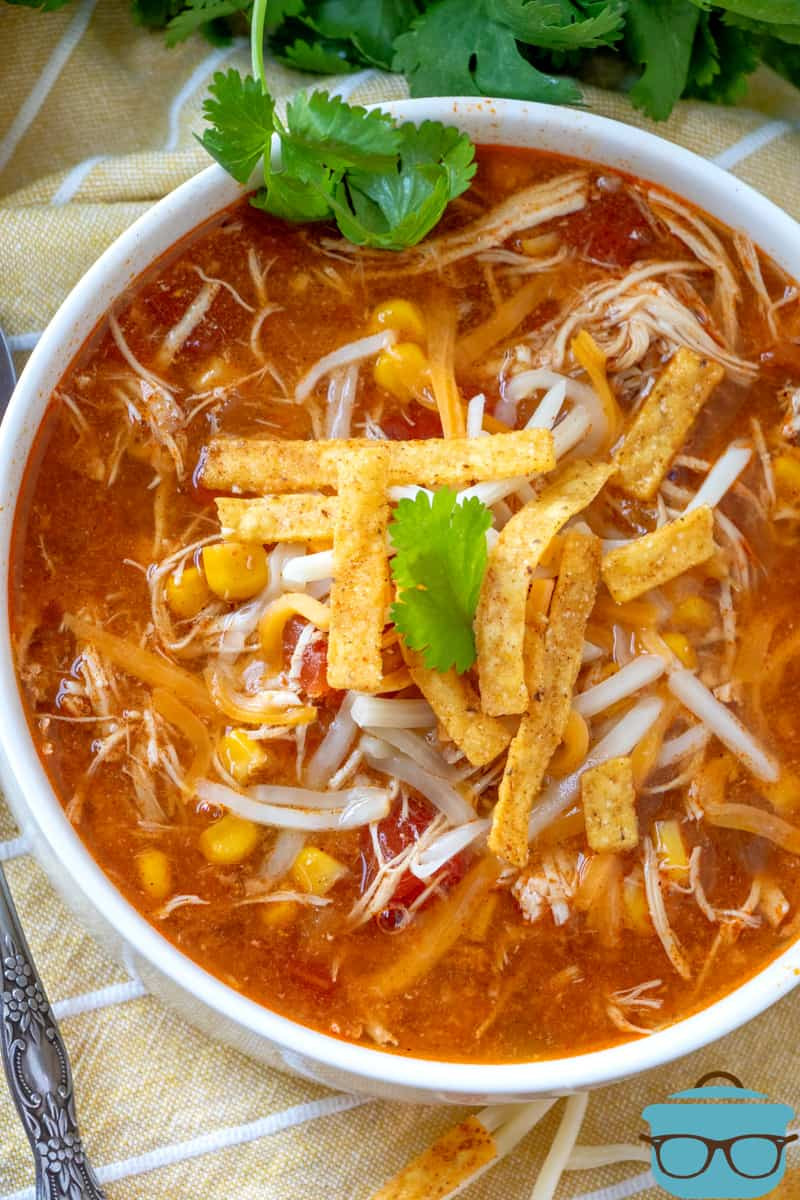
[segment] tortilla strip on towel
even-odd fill
[[[383,682],[382,642],[390,584],[387,548],[389,508],[385,484],[389,454],[379,442],[375,451],[353,450],[341,458],[338,472],[339,510],[334,532],[334,576],[331,588],[327,675],[329,686],[339,689],[378,692]]]
[[[528,818],[541,786],[549,761],[563,738],[569,717],[575,684],[581,665],[586,625],[595,601],[600,569],[601,543],[595,536],[574,532],[565,537],[560,570],[550,609],[549,623],[545,636],[543,688],[531,696],[530,707],[510,745],[488,841],[490,849],[501,859],[522,868],[528,860]]]
[[[615,469],[608,463],[580,461],[566,466],[538,498],[531,501],[507,522],[491,552],[478,603],[475,626],[481,701],[484,712],[494,716],[523,713],[529,709],[524,667],[525,608],[532,575],[553,537],[571,517],[585,508],[600,491]]]
[[[448,1196],[464,1185],[471,1177],[497,1157],[497,1147],[493,1136],[474,1114],[457,1125],[449,1129],[430,1146],[404,1167],[397,1175],[374,1194],[371,1200],[431,1200]]]

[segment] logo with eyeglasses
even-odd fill
[[[764,1094],[745,1089],[739,1078],[724,1072],[713,1072],[702,1077],[693,1089],[673,1094],[667,1103],[651,1105],[644,1109],[642,1116],[650,1125],[651,1133],[641,1138],[651,1146],[652,1170],[658,1184],[670,1194],[683,1200],[707,1200],[724,1196],[727,1200],[743,1200],[766,1195],[782,1180],[786,1166],[785,1147],[799,1137],[786,1131],[795,1114],[789,1105],[769,1102]],[[729,1084],[708,1086],[713,1079],[726,1079]]]

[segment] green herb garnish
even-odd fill
[[[435,122],[399,125],[385,113],[351,105],[324,92],[297,95],[287,106],[285,123],[279,119],[266,85],[263,57],[266,0],[256,0],[252,16],[253,76],[243,78],[236,70],[216,74],[203,110],[210,126],[201,140],[207,151],[236,179],[245,184],[261,161],[264,183],[251,202],[260,209],[292,221],[335,220],[344,236],[354,243],[396,250],[416,244],[437,224],[450,200],[466,189],[475,171],[474,148],[467,135]],[[280,165],[272,161],[272,134],[276,134],[280,144]]]
[[[488,556],[486,534],[492,523],[492,513],[477,497],[458,503],[455,491],[443,488],[431,497],[421,491],[414,500],[404,499],[398,503],[389,532],[397,552],[391,561],[392,575],[401,595],[391,609],[392,620],[411,649],[422,652],[427,667],[442,672],[454,667],[461,674],[477,659],[473,623]]]

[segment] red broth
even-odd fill
[[[644,1035],[710,1003],[767,963],[798,930],[800,661],[795,622],[800,518],[800,314],[795,285],[746,241],[635,179],[537,152],[484,148],[471,191],[452,205],[434,240],[464,229],[534,183],[586,172],[586,204],[447,262],[361,252],[338,241],[329,227],[291,227],[239,203],[183,241],[143,276],[98,328],[53,393],[17,511],[11,601],[19,679],[33,738],[75,830],[122,894],[173,944],[235,989],[285,1015],[328,1033],[402,1052],[453,1060],[514,1061],[577,1053]],[[619,607],[600,584],[575,693],[614,677],[632,658],[668,647],[739,720],[778,766],[778,782],[765,782],[700,726],[659,679],[590,717],[584,730],[593,746],[644,697],[662,701],[660,721],[632,753],[637,841],[626,849],[597,851],[588,842],[580,794],[534,839],[526,868],[504,865],[477,838],[423,879],[409,868],[420,845],[447,830],[431,781],[430,763],[480,818],[492,816],[505,759],[475,767],[435,719],[381,744],[386,760],[416,754],[424,786],[412,786],[366,763],[357,730],[330,764],[334,786],[384,788],[388,814],[353,829],[299,834],[234,817],[197,794],[197,775],[257,799],[259,785],[308,786],[308,766],[348,699],[327,680],[327,637],[300,613],[284,625],[278,674],[268,671],[257,636],[257,618],[278,595],[307,586],[280,582],[288,558],[326,553],[331,541],[249,547],[250,568],[266,563],[272,587],[233,601],[209,590],[203,548],[221,542],[213,491],[202,485],[202,457],[212,438],[322,439],[335,428],[354,438],[433,439],[443,431],[425,366],[431,321],[445,306],[456,327],[455,380],[462,403],[483,394],[486,432],[523,427],[552,383],[566,378],[565,414],[592,383],[569,351],[571,335],[584,328],[607,355],[606,373],[625,435],[674,352],[686,345],[722,362],[725,374],[675,454],[656,499],[639,501],[610,483],[580,517],[607,552],[677,518],[729,443],[741,438],[753,451],[749,465],[717,506],[714,556]],[[294,401],[295,386],[318,359],[370,333],[376,309],[389,302],[401,342],[417,347],[387,374],[369,357],[352,373],[352,411],[342,397],[344,374],[323,377],[304,404]],[[290,727],[247,715],[265,689],[315,711],[310,723]],[[129,648],[145,650],[195,684],[160,701]],[[387,698],[420,700],[388,625],[382,670],[396,685]],[[537,479],[492,504],[497,533],[541,490]],[[125,641],[128,659],[68,625],[65,614]],[[508,398],[511,379],[537,367],[547,372],[516,404]],[[560,764],[581,767],[580,722],[574,721]],[[459,345],[481,327],[489,344],[459,367]],[[559,548],[553,544],[538,575],[556,581]],[[210,668],[224,675],[227,699],[206,692]],[[526,286],[528,299],[511,323],[498,318]],[[422,327],[410,333],[397,301],[410,301]],[[680,949],[681,972],[667,947],[664,922]],[[330,580],[306,585],[327,605]],[[610,456],[608,438],[593,456]]]

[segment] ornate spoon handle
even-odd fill
[[[0,1048],[9,1089],[29,1139],[36,1163],[36,1200],[104,1200],[104,1196],[83,1148],[75,1115],[72,1077],[66,1050],[20,924],[4,872],[0,867],[0,948],[2,960],[2,1018],[0,1022]]]

